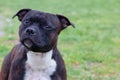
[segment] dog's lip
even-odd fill
[[[28,48],[31,48],[33,44],[34,43],[30,40],[32,39],[25,39],[21,42]]]

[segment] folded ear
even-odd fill
[[[66,27],[71,25],[74,29],[75,28],[74,24],[70,22],[68,18],[62,15],[57,15],[59,14],[55,15],[58,17],[61,23],[63,29],[68,28]]]
[[[24,17],[31,9],[22,9],[18,11],[12,18],[13,18],[17,16],[18,16],[19,21],[23,21],[22,20]]]

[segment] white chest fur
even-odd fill
[[[38,53],[29,51],[27,54],[27,58],[28,58],[26,62],[26,70],[24,80],[51,80],[50,77],[55,71],[56,69],[56,63],[54,59],[52,59],[52,55],[53,51],[51,49],[51,51],[44,53]]]

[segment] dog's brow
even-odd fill
[[[32,17],[31,16],[30,21],[39,23],[46,24],[47,22],[44,18],[38,17]]]

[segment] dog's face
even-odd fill
[[[20,10],[20,11],[16,13],[14,17],[17,16],[18,16],[18,18],[21,22],[20,28],[19,31],[20,42],[27,48],[30,50],[34,51],[35,52],[46,52],[50,50],[56,46],[58,36],[61,31],[62,30],[66,28],[67,26],[72,25],[70,21],[65,17],[61,15],[56,15],[48,13],[38,11],[29,9],[24,9]]]

